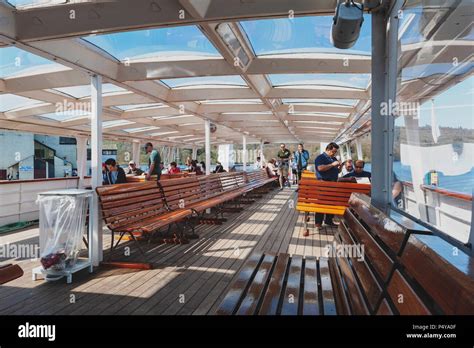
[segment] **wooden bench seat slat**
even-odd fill
[[[225,315],[230,315],[235,313],[248,285],[254,277],[258,266],[261,262],[263,258],[263,253],[252,253],[238,274],[237,278],[231,286],[224,299],[218,309],[216,314]]]
[[[334,290],[331,282],[331,278],[330,273],[328,260],[325,258],[319,258],[319,265],[320,279],[323,310],[323,315],[336,315],[337,313],[335,300],[334,295]]]
[[[411,234],[403,251],[401,257],[401,262],[409,276],[413,277],[425,290],[428,295],[435,301],[445,314],[470,314],[474,313],[474,259],[470,257],[460,250],[456,250],[453,246],[439,237],[427,235],[417,235]]]
[[[352,314],[352,313],[343,283],[342,282],[342,277],[341,272],[338,265],[337,266],[336,258],[330,257],[328,261],[329,268],[334,292],[333,292],[336,303],[337,313],[340,315],[348,315]]]
[[[317,262],[315,258],[307,257],[305,261],[304,274],[304,292],[302,296],[303,303],[302,308],[302,315],[320,315],[319,293],[318,289]]]
[[[366,315],[370,314],[369,310],[364,300],[361,289],[360,289],[355,276],[347,258],[343,257],[336,257],[335,260],[340,269],[342,278],[346,288],[346,295],[349,301],[352,313],[356,315]],[[339,243],[343,242],[340,239],[338,242]]]
[[[361,255],[361,259],[356,255],[350,255],[346,256],[350,259],[354,273],[357,277],[366,296],[371,311],[374,312],[377,305],[382,296],[382,288],[379,284],[376,278],[368,266],[365,259],[365,252]],[[355,246],[357,245],[346,226],[344,221],[342,221],[338,231],[344,245],[347,246]]]
[[[384,298],[380,305],[376,314],[377,315],[392,315],[394,314],[388,303],[389,302],[385,299]]]
[[[287,254],[279,254],[279,255],[266,292],[265,297],[259,312],[260,315],[273,315],[277,314],[279,303],[281,299],[281,294],[285,275],[290,256]]]
[[[258,303],[263,293],[264,293],[264,289],[268,281],[271,269],[275,260],[275,255],[269,254],[265,254],[263,259],[258,270],[253,279],[250,287],[237,312],[237,314],[242,315],[251,315],[256,314]]]
[[[390,274],[394,266],[394,262],[390,257],[380,246],[375,240],[365,229],[348,208],[344,215],[344,222],[352,232],[357,242],[364,246],[364,252],[370,259],[371,263],[384,281],[387,281]]]
[[[421,315],[426,315],[431,314],[428,308],[425,306],[420,298],[408,283],[398,270],[395,270],[387,289],[392,301],[396,307],[400,314]]]
[[[302,256],[294,255],[291,260],[289,268],[288,277],[284,296],[283,301],[281,313],[283,315],[297,315],[301,293],[302,267],[303,267],[302,262],[303,261]]]
[[[385,214],[370,204],[370,198],[366,196],[353,194],[351,197],[349,202],[352,211],[354,211],[359,217],[359,219],[364,221],[370,227],[371,233],[378,236],[393,253],[398,254],[407,236],[407,230],[387,217]]]

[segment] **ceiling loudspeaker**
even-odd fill
[[[211,123],[210,124],[210,131],[211,133],[215,133],[217,129],[217,126],[215,124]]]
[[[338,4],[336,8],[336,12],[333,18],[331,41],[336,48],[345,49],[351,48],[356,42],[360,34],[360,29],[363,22],[363,5],[359,3],[350,0],[346,0]]]

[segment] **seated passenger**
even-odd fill
[[[178,166],[177,168],[177,163],[175,162],[171,162],[170,165],[169,171],[168,169],[169,174],[176,174],[181,172],[180,168]]]
[[[226,171],[223,167],[221,163],[221,162],[218,161],[216,162],[217,164],[214,171],[212,172],[215,173],[219,173],[226,172]]]
[[[105,165],[106,169],[104,177],[104,181],[103,184],[106,185],[116,184],[127,183],[126,178],[125,171],[119,166],[117,164],[115,160],[111,158],[109,158],[109,159],[105,161]]]
[[[392,204],[401,209],[403,208],[403,185],[394,172],[393,173],[393,177],[392,182],[393,180],[392,195],[393,200]]]
[[[203,173],[201,169],[196,160],[191,160],[191,164],[189,168],[189,172],[193,172],[197,174],[195,175],[202,175]]]
[[[277,172],[278,170],[276,165],[276,161],[275,159],[271,159],[267,164],[266,168],[267,170],[268,175],[272,177],[277,176]]]
[[[350,158],[343,162],[343,164],[340,176],[343,177],[348,174],[352,172],[354,170],[353,165],[353,160]]]
[[[365,177],[370,179],[371,177],[371,173],[363,170],[365,163],[365,162],[361,160],[357,160],[355,163],[355,170],[343,176],[343,178],[348,178],[352,177],[359,178],[363,178]]]
[[[144,173],[143,170],[142,170],[136,166],[136,164],[133,160],[129,162],[129,165],[125,172],[127,175],[131,175],[138,176],[143,174]]]

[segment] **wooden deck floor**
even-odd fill
[[[39,261],[0,259],[2,263],[11,262],[20,264],[25,272],[24,276],[0,287],[0,314],[120,314],[148,314],[155,315],[213,314],[223,298],[234,276],[250,253],[255,250],[281,252],[300,255],[321,256],[326,243],[332,243],[334,231],[323,226],[317,234],[313,229],[310,237],[303,237],[303,216],[295,211],[296,197],[294,190],[273,191],[245,208],[243,212],[226,214],[228,221],[221,225],[200,225],[197,230],[200,238],[187,245],[151,245],[147,252],[155,269],[144,271],[100,268],[90,275],[86,270],[74,275],[72,284],[66,284],[65,279],[50,283],[42,280],[32,281],[31,270],[39,265]],[[38,230],[35,228],[0,237],[0,243],[38,243]],[[104,235],[104,248],[110,243],[110,235]],[[137,254],[137,248],[130,244],[132,252],[131,259]]]

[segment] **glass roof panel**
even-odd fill
[[[80,86],[75,86],[59,88],[53,89],[53,91],[58,91],[62,93],[66,94],[75,98],[83,98],[91,95],[91,85],[82,85]],[[125,89],[110,83],[106,83],[102,85],[102,93],[105,94],[125,91]]]
[[[344,50],[335,48],[330,41],[331,26],[333,20],[333,16],[314,16],[296,17],[292,19],[285,18],[244,21],[240,23],[248,37],[256,55],[284,54],[289,53],[297,54],[300,53],[329,53],[356,54],[371,55],[371,16],[366,14],[364,17],[364,22],[362,26],[360,36],[355,45],[350,49]]]
[[[333,104],[349,106],[353,106],[360,100],[354,99],[309,99],[311,98],[304,99],[292,98],[288,98],[286,99],[282,99],[283,104]]]
[[[191,86],[213,85],[242,86],[247,86],[244,80],[240,76],[236,75],[231,75],[229,76],[216,76],[194,77],[180,78],[170,79],[166,79],[160,80],[165,84],[171,88],[175,88]]]
[[[367,88],[371,77],[370,74],[347,74],[342,73],[338,74],[272,74],[268,75],[269,79],[273,86],[303,85],[328,86],[337,86],[354,88],[365,89]]]
[[[27,7],[34,6],[49,6],[64,3],[68,0],[8,0],[7,2],[16,7],[24,7],[29,6]]]
[[[99,47],[119,60],[135,59],[143,59],[167,56],[175,56],[180,57],[184,56],[217,57],[221,57],[215,48],[202,32],[195,26],[181,26],[146,30],[141,30],[108,34],[84,37],[83,39]]]
[[[14,47],[4,47],[0,49],[0,78],[9,78],[27,75],[34,75],[51,71],[70,70],[70,69],[62,65],[25,51]]]
[[[106,121],[102,122],[103,129],[104,128],[108,128],[117,126],[128,125],[130,125],[136,123],[131,121],[125,120],[113,120],[109,121]]]
[[[45,103],[41,101],[12,94],[1,94],[0,97],[0,112],[5,112],[19,108],[30,106],[37,104],[43,104]]]
[[[263,102],[259,99],[227,99],[225,100],[207,100],[199,101],[199,103],[208,105],[211,104],[263,104]]]
[[[57,121],[61,122],[65,121],[69,121],[77,119],[88,118],[90,117],[90,112],[85,111],[81,110],[67,110],[69,111],[60,112],[56,112],[44,114],[39,115],[39,117]]]
[[[138,109],[153,108],[162,107],[166,107],[166,106],[160,103],[150,103],[146,104],[135,104],[121,105],[115,106],[119,109],[126,111]]]
[[[160,127],[151,126],[147,126],[145,127],[131,128],[123,129],[123,131],[130,133],[143,132],[155,130],[160,129]]]

